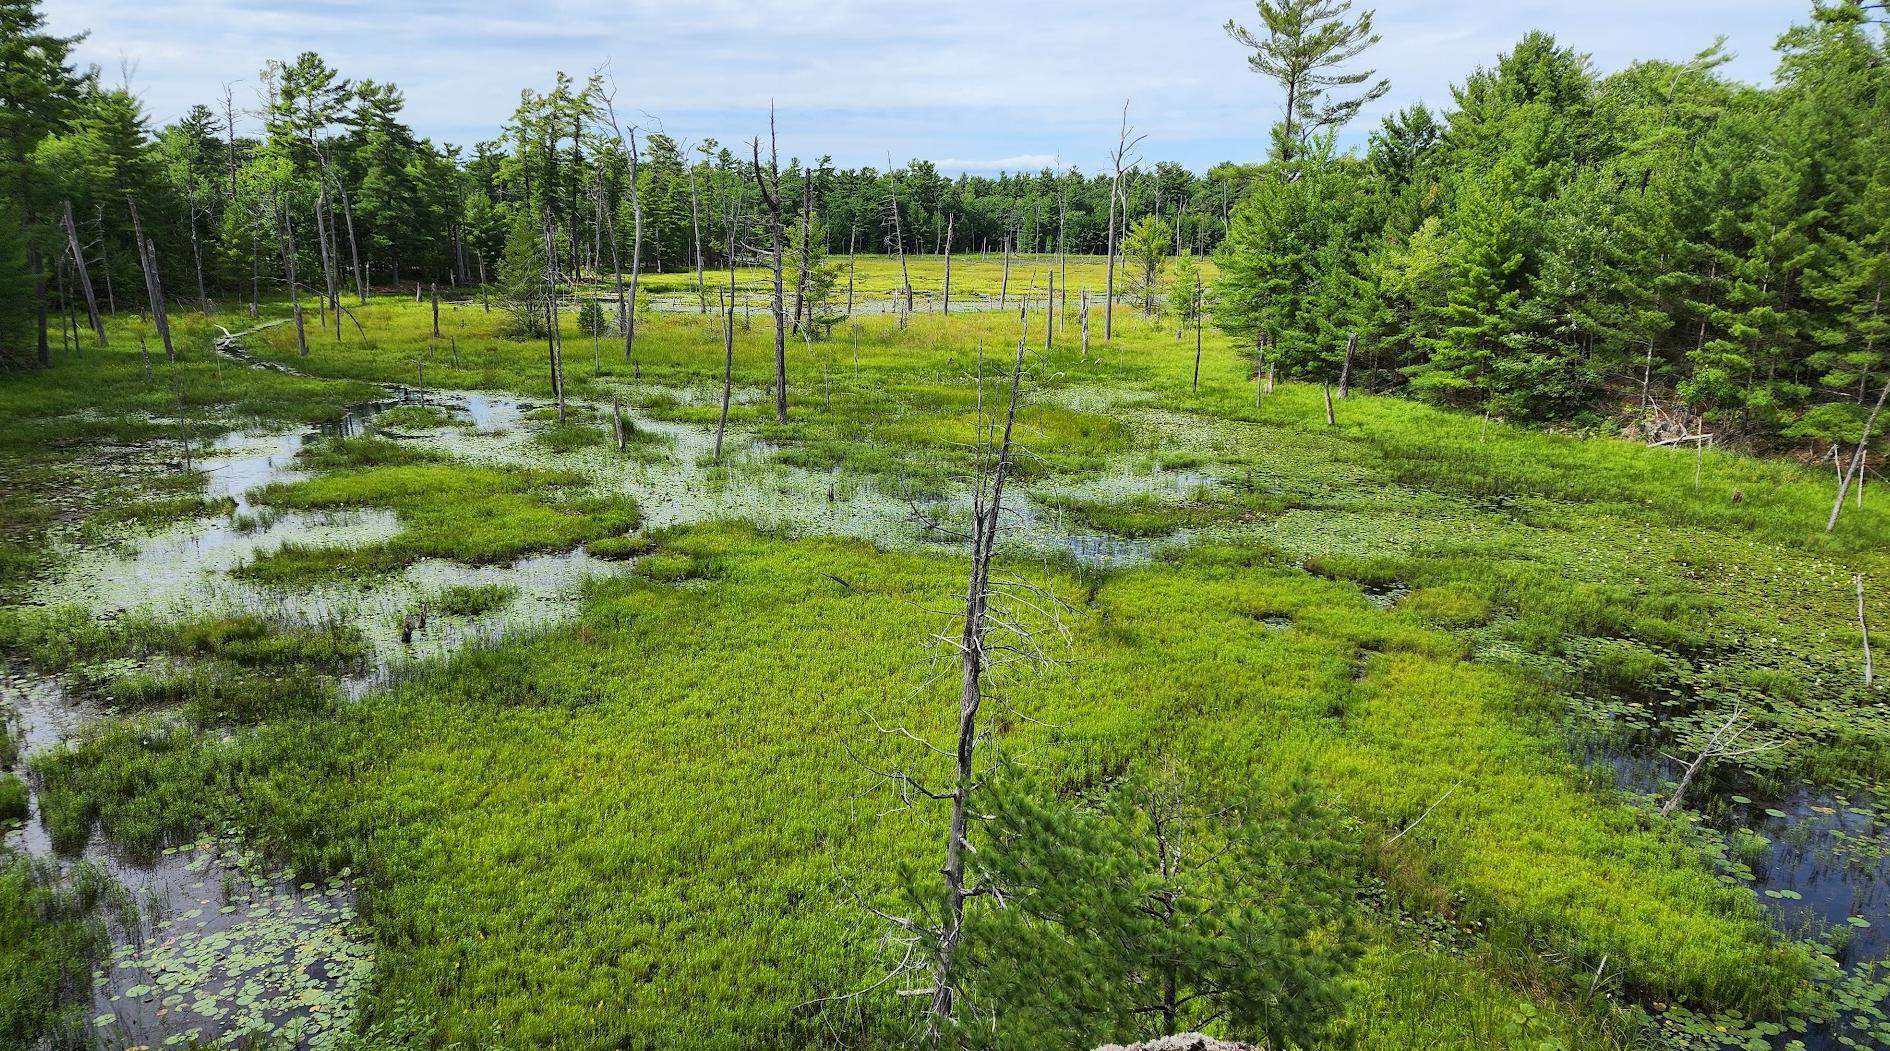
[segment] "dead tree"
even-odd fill
[[[87,306],[90,322],[101,347],[109,345],[81,244],[78,237],[70,203],[66,200],[63,204],[63,221],[79,284]]]
[[[730,195],[727,247],[728,293],[724,322],[724,363],[722,393],[714,446],[714,462],[720,462],[730,407],[732,388],[732,368],[735,318],[737,237],[739,220],[739,200]]]
[[[1107,285],[1105,299],[1105,316],[1104,339],[1107,343],[1113,337],[1113,321],[1114,279],[1116,262],[1118,213],[1127,209],[1118,207],[1122,197],[1122,184],[1126,163],[1132,163],[1131,155],[1146,135],[1133,135],[1133,128],[1126,122],[1129,102],[1125,99],[1120,126],[1118,143],[1111,156],[1114,172],[1111,189],[1107,237]]]
[[[625,346],[626,362],[633,364],[633,374],[640,375],[640,367],[633,363],[633,351],[635,335],[637,301],[640,277],[640,263],[643,238],[643,213],[637,179],[638,173],[638,152],[636,144],[636,127],[631,127],[627,139],[628,178],[633,217],[633,237],[629,293],[629,312],[625,320]]]
[[[1671,796],[1659,811],[1662,816],[1670,816],[1681,804],[1693,781],[1708,764],[1721,759],[1734,759],[1775,749],[1775,744],[1763,743],[1742,747],[1737,744],[1747,728],[1738,724],[1744,709],[1736,704],[1727,719],[1711,733],[1696,755],[1687,765]],[[1677,757],[1664,753],[1665,758],[1675,762],[1682,762]]]
[[[279,222],[279,243],[283,258],[288,286],[291,294],[292,312],[296,333],[299,356],[306,357],[308,353],[304,316],[300,298],[300,288],[297,275],[294,233],[286,199],[278,194],[277,207]]]
[[[1000,308],[1006,307],[1008,298],[1008,281],[1010,268],[1012,247],[1012,227],[1014,220],[1012,216],[1007,213],[1007,223],[1003,242],[1002,273],[1000,289]]]
[[[366,271],[362,267],[358,250],[358,244],[352,220],[351,201],[344,181],[336,174],[332,177],[342,204],[359,304],[365,305],[368,299]],[[459,250],[458,229],[455,225],[455,242],[456,256]],[[463,258],[459,264],[463,271]]]
[[[1197,272],[1192,298],[1196,335],[1196,343],[1193,373],[1192,392],[1198,393],[1202,353],[1202,342],[1200,318],[1201,296],[1201,290],[1199,277]]]
[[[854,309],[857,236],[857,225],[850,225],[849,232],[849,247],[847,301],[847,313],[850,318]]]
[[[1066,320],[1061,316],[1067,313],[1067,292],[1068,288],[1066,243],[1065,239],[1067,218],[1067,195],[1064,189],[1060,169],[1057,174],[1059,219],[1057,238],[1058,265],[1059,279],[1063,289],[1061,300],[1058,304],[1059,326]]]
[[[1087,290],[1086,288],[1081,291],[1079,303],[1080,317],[1081,351],[1082,356],[1087,359],[1090,343],[1090,313],[1088,305]]]
[[[188,228],[190,238],[201,312],[206,319],[210,315],[197,222],[197,206],[194,193],[195,176],[186,165],[185,180]]]
[[[1839,517],[1848,486],[1862,473],[1869,441],[1876,421],[1890,395],[1890,381],[1885,382],[1867,419],[1848,470],[1842,472],[1832,510],[1827,521],[1826,532],[1832,533]]]
[[[547,205],[544,230],[546,269],[546,310],[548,353],[550,377],[557,406],[557,419],[560,424],[566,422],[566,409],[560,340],[557,283],[558,264],[555,240],[555,222]]]
[[[1054,335],[1056,284],[1056,270],[1050,270],[1048,274],[1048,288],[1045,303],[1045,311],[1044,347],[1047,353],[1053,346]]]
[[[773,287],[771,304],[775,325],[775,394],[777,423],[788,423],[787,381],[785,362],[786,325],[783,280],[783,242],[782,205],[776,140],[774,110],[770,105],[770,163],[765,175],[760,164],[758,137],[751,141],[752,174],[768,213]]]
[[[619,305],[619,326],[624,338],[625,363],[633,363],[636,299],[638,288],[642,239],[642,209],[637,185],[638,161],[634,126],[626,139],[615,114],[613,92],[600,92],[612,134],[624,148],[633,214],[633,238],[630,281],[628,287],[628,302],[620,263],[618,259],[618,240],[614,223],[614,209],[607,209],[610,214],[613,263],[617,273],[617,286]]]
[[[944,269],[942,303],[942,314],[949,316],[951,290],[951,256],[953,236],[955,229],[955,214],[948,214],[948,225],[943,246]]]
[[[135,200],[128,193],[126,198],[132,221],[149,304],[157,331],[165,349],[167,362],[175,362],[175,356],[161,284],[161,280],[157,269],[154,245],[143,235],[141,221]]]
[[[1865,606],[1864,578],[1862,573],[1856,573],[1854,577],[1857,605],[1857,613],[1862,643],[1863,669],[1863,679],[1866,689],[1872,688],[1874,681],[1874,671]]]
[[[703,255],[696,166],[692,164],[690,168],[690,189],[692,228],[694,239],[694,257],[697,281],[696,282],[700,313],[706,314],[707,308]]]
[[[1349,381],[1359,336],[1355,333],[1351,333],[1348,340],[1338,384],[1338,396],[1342,399],[1347,398],[1349,394]]]
[[[893,228],[893,240],[901,269],[904,303],[904,311],[902,318],[913,311],[913,289],[909,274],[904,246],[899,207],[898,184],[889,154],[887,159],[888,183],[888,205]]]
[[[792,324],[796,333],[805,333],[808,319],[803,319],[803,314],[811,264],[811,209],[813,193],[811,168],[803,168],[803,193],[800,235],[801,240],[799,266],[795,291]]]
[[[436,339],[441,336],[439,321],[440,316],[439,299],[437,287],[437,282],[430,282],[429,289],[431,304],[432,336]]]
[[[1002,500],[1012,461],[1012,438],[1020,390],[1026,340],[1019,338],[1002,432],[988,478],[980,478],[974,493],[971,562],[958,647],[960,662],[960,700],[952,787],[943,795],[950,800],[951,814],[942,871],[945,887],[945,908],[934,955],[927,1028],[928,1042],[935,1045],[955,1015],[955,954],[962,935],[966,900],[988,892],[986,887],[967,885],[965,869],[971,794],[977,787],[975,760],[979,741],[978,716],[984,700],[985,678],[992,660],[987,644],[993,628],[991,566],[1002,513]]]

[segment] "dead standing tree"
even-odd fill
[[[627,304],[621,266],[617,262],[617,240],[613,214],[611,218],[611,236],[614,267],[617,271],[620,328],[624,336],[625,362],[633,365],[633,370],[640,371],[633,361],[636,303],[640,273],[640,260],[642,244],[643,218],[638,181],[638,153],[635,137],[636,127],[629,128],[627,137],[621,128],[614,110],[614,90],[605,93],[597,86],[598,80],[594,77],[592,90],[596,91],[604,104],[606,119],[617,142],[621,144],[626,159],[628,188],[633,214],[633,239],[630,264],[631,268]]]
[[[79,240],[70,202],[63,202],[63,221],[78,280],[87,306],[90,322],[100,346],[108,346],[108,341],[84,255],[83,248]]]
[[[714,463],[720,463],[732,395],[732,370],[736,300],[737,241],[740,216],[740,203],[738,195],[730,194],[727,245],[728,291],[724,316],[724,363],[720,410],[714,444]]]
[[[900,726],[879,728],[882,733],[922,747],[925,755],[950,762],[950,785],[935,789],[907,769],[882,770],[860,762],[908,806],[925,799],[950,805],[937,914],[922,900],[915,899],[922,919],[871,910],[893,927],[889,939],[901,950],[901,960],[872,989],[903,978],[920,978],[921,987],[900,989],[900,996],[927,998],[923,1042],[938,1047],[948,1030],[964,1024],[967,1013],[983,1015],[960,994],[957,955],[964,928],[967,903],[983,896],[1001,900],[1000,888],[967,874],[971,821],[980,817],[973,800],[1003,757],[983,758],[998,747],[978,720],[987,703],[1008,705],[994,687],[1001,667],[1015,660],[1041,664],[1048,659],[1036,642],[1033,624],[1066,633],[1057,613],[1062,606],[1049,590],[1022,580],[996,578],[993,567],[1005,491],[1017,452],[1013,444],[1029,330],[1020,333],[1003,413],[988,412],[983,393],[983,356],[980,344],[977,428],[969,542],[971,556],[962,610],[952,613],[955,625],[936,637],[954,667],[958,697],[955,740],[945,748]]]
[[[1136,135],[1126,119],[1130,101],[1124,100],[1118,143],[1110,156],[1114,172],[1111,186],[1107,238],[1108,254],[1106,272],[1104,341],[1111,341],[1113,334],[1113,303],[1114,299],[1118,220],[1119,212],[1126,212],[1126,207],[1122,207],[1122,183],[1126,164],[1133,166],[1133,153],[1147,135]]]
[[[892,226],[892,240],[900,264],[904,306],[899,326],[905,327],[905,319],[913,312],[913,289],[909,274],[903,239],[898,192],[898,181],[889,154],[887,160],[888,181],[888,194],[887,203]]]
[[[785,362],[786,325],[783,280],[783,205],[781,197],[774,110],[770,105],[770,162],[765,175],[760,163],[758,138],[751,140],[752,174],[769,217],[769,224],[772,278],[773,283],[771,305],[775,326],[775,394],[777,423],[788,423],[787,380]]]
[[[561,348],[560,320],[558,306],[558,268],[555,221],[547,205],[544,224],[547,340],[551,385],[556,399],[558,423],[566,423],[566,406]]]
[[[153,245],[144,235],[136,202],[129,193],[126,198],[133,225],[134,235],[145,282],[148,300],[157,331],[165,349],[167,362],[175,362],[175,354]]]
[[[1882,388],[1870,413],[1867,418],[1860,438],[1848,469],[1841,472],[1835,499],[1825,530],[1828,534],[1833,531],[1839,517],[1848,487],[1855,481],[1860,485],[1868,446],[1876,421],[1890,395],[1890,380]]]
[[[793,329],[798,333],[805,334],[812,317],[803,319],[811,264],[811,222],[813,191],[811,168],[804,168],[800,233],[800,248],[792,320]]]

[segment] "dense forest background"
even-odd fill
[[[1411,108],[1383,119],[1361,149],[1339,150],[1336,124],[1277,130],[1265,163],[1219,165],[1202,175],[1168,163],[1105,170],[946,177],[924,160],[886,171],[788,159],[781,180],[784,210],[799,213],[806,192],[828,254],[944,251],[994,251],[1099,253],[1153,216],[1170,232],[1169,249],[1216,256],[1211,316],[1289,376],[1336,378],[1356,338],[1352,381],[1517,420],[1629,423],[1812,451],[1861,436],[1865,415],[1890,391],[1884,289],[1890,278],[1890,51],[1874,5],[1832,0],[1779,40],[1776,83],[1762,88],[1726,79],[1718,46],[1685,63],[1650,61],[1602,76],[1584,56],[1537,32],[1463,80],[1444,109]],[[624,124],[605,80],[559,77],[548,92],[527,91],[497,138],[464,149],[420,139],[402,119],[403,95],[393,84],[345,78],[313,52],[266,65],[249,85],[155,129],[131,90],[69,63],[72,40],[48,35],[31,0],[0,1],[0,208],[0,359],[28,367],[76,336],[85,310],[71,258],[81,252],[103,310],[139,310],[148,298],[137,244],[140,225],[172,309],[270,299],[294,280],[330,299],[419,282],[463,286],[498,280],[510,241],[529,245],[551,224],[562,269],[575,279],[638,266],[645,273],[721,266],[728,256],[731,213],[740,256],[763,241],[749,143],[683,142]]]

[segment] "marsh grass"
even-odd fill
[[[105,929],[95,910],[105,896],[105,878],[87,865],[67,879],[50,867],[0,847],[0,1044],[12,1047],[85,1047],[90,1041],[82,1006],[88,1000],[93,965],[106,951]]]
[[[1829,479],[1792,463],[1709,453],[1696,489],[1692,455],[1605,438],[1536,432],[1358,393],[1325,425],[1319,389],[1286,382],[1257,406],[1245,349],[1209,334],[1199,393],[1171,334],[1123,309],[1116,341],[1079,352],[1073,318],[1047,354],[1035,310],[1021,440],[1030,495],[1088,529],[1125,536],[1190,536],[1129,570],[1007,552],[1010,568],[1067,596],[1070,639],[1056,668],[1006,682],[994,728],[1042,777],[1076,792],[1153,761],[1262,794],[1303,778],[1343,816],[1387,902],[1361,906],[1367,939],[1343,1024],[1366,1046],[1637,1047],[1639,1015],[1583,993],[1601,960],[1621,1000],[1777,1017],[1815,998],[1813,950],[1772,930],[1750,889],[1723,878],[1711,838],[1635,804],[1567,755],[1570,722],[1604,693],[1646,725],[1675,715],[1621,695],[1640,690],[1682,700],[1680,722],[1737,699],[1788,745],[1767,775],[1879,786],[1890,776],[1890,720],[1857,681],[1850,573],[1890,580],[1890,518],[1873,501],[1823,535]],[[841,1034],[863,1046],[904,1034],[913,1008],[888,998],[803,1005],[868,983],[884,961],[853,895],[886,901],[900,864],[935,865],[936,815],[890,808],[845,751],[882,746],[872,720],[943,733],[952,706],[928,681],[926,644],[964,581],[957,556],[713,524],[635,537],[636,508],[590,489],[580,467],[606,432],[581,412],[567,426],[597,435],[561,449],[533,419],[543,467],[503,469],[448,460],[421,443],[373,437],[316,442],[302,460],[315,476],[258,494],[272,508],[392,507],[402,534],[355,551],[287,547],[244,570],[271,582],[389,571],[430,556],[476,564],[586,544],[597,557],[642,557],[637,572],[591,584],[577,621],[417,669],[359,704],[255,710],[255,724],[223,740],[158,717],[130,717],[35,763],[54,840],[69,850],[99,828],[118,842],[153,850],[226,822],[308,873],[362,871],[380,956],[374,1000],[385,1013],[430,1019],[429,1040],[475,1042],[498,1030],[520,1046],[803,1046]],[[790,355],[790,423],[772,423],[768,326],[738,318],[731,425],[782,461],[915,499],[955,496],[972,461],[977,377],[1019,338],[1015,316],[971,312],[851,323]],[[260,336],[258,354],[310,372],[309,395],[405,381],[423,356],[430,386],[550,394],[538,346],[507,340],[477,307],[450,307],[461,365],[426,336],[426,309],[384,298],[361,312],[370,335],[296,354],[281,328]],[[639,327],[636,362],[570,369],[574,398],[623,396],[656,419],[711,428],[720,405],[720,334],[709,318],[660,314]],[[0,630],[9,651],[48,667],[159,646],[160,629],[6,613]],[[1185,496],[1110,492],[1112,478],[1155,469],[1200,471],[1218,484]],[[239,630],[192,661],[291,676],[320,651],[242,666]],[[85,400],[68,394],[45,429],[86,433]],[[990,260],[965,261],[954,287],[984,290]],[[1443,948],[1401,916],[1466,932]],[[161,429],[122,424],[126,440],[163,442]]]
[[[393,457],[384,438],[369,446],[354,438],[348,461],[328,460],[322,452],[315,461],[326,466],[369,458],[379,466],[330,470],[306,480],[270,485],[252,495],[257,502],[274,508],[315,509],[386,507],[396,512],[402,531],[386,541],[352,548],[287,544],[243,566],[240,575],[278,585],[327,577],[359,577],[392,572],[425,558],[443,558],[473,565],[502,564],[532,553],[569,550],[585,543],[635,530],[642,516],[630,497],[587,495],[585,476],[568,471],[451,465],[421,458]]]
[[[439,613],[452,616],[477,617],[502,609],[518,595],[518,588],[502,584],[462,584],[447,586],[435,595],[431,603],[432,608]]]

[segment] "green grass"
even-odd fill
[[[1345,816],[1385,897],[1359,905],[1363,948],[1342,1028],[1365,1046],[1635,1047],[1637,1015],[1585,993],[1598,965],[1625,999],[1773,1017],[1813,999],[1811,951],[1770,930],[1751,891],[1719,877],[1707,837],[1617,793],[1568,757],[1571,717],[1681,741],[1736,701],[1783,747],[1753,766],[1758,777],[1868,787],[1890,784],[1890,716],[1858,680],[1852,572],[1865,572],[1874,619],[1890,611],[1875,582],[1890,579],[1890,518],[1874,498],[1825,536],[1829,478],[1791,463],[1709,454],[1696,489],[1692,454],[1599,437],[1545,434],[1356,393],[1327,427],[1318,388],[1285,383],[1258,406],[1242,349],[1210,333],[1196,394],[1191,344],[1120,308],[1115,341],[1079,351],[1073,318],[1048,353],[1034,312],[1019,474],[1039,514],[1117,536],[1192,539],[1149,565],[1104,572],[1012,551],[1007,565],[1069,600],[1056,667],[1010,679],[991,725],[1048,781],[1076,791],[1153,761],[1263,793],[1302,778]],[[273,508],[392,508],[400,534],[353,550],[290,546],[243,571],[271,583],[386,572],[426,557],[481,564],[574,547],[641,560],[633,573],[592,583],[574,621],[416,670],[391,691],[347,705],[247,705],[230,689],[334,662],[330,643],[251,640],[242,625],[183,632],[58,612],[0,615],[7,651],[46,668],[140,652],[184,654],[192,670],[121,684],[126,703],[201,704],[200,721],[250,724],[227,739],[131,717],[35,764],[55,839],[69,848],[93,829],[146,850],[228,823],[311,874],[353,865],[380,953],[373,1006],[385,1017],[425,1018],[431,1043],[477,1042],[496,1030],[519,1047],[884,1045],[906,1031],[914,1005],[885,995],[796,1006],[869,984],[881,972],[880,931],[852,898],[888,901],[900,862],[935,867],[942,814],[892,808],[846,751],[902,756],[874,722],[942,735],[954,709],[925,660],[964,584],[961,556],[715,523],[637,537],[637,509],[584,474],[608,429],[577,405],[568,424],[532,420],[533,469],[449,460],[433,443],[373,437],[317,442],[302,461],[315,475],[260,495]],[[896,496],[962,493],[979,411],[971,375],[1004,376],[1018,331],[1012,314],[866,320],[790,352],[790,422],[773,422],[768,325],[738,321],[731,426],[768,443],[774,458]],[[461,363],[426,336],[427,308],[383,298],[361,312],[371,338],[318,343],[301,359],[278,327],[258,352],[336,382],[405,382],[423,357],[429,386],[550,394],[541,346],[508,340],[476,305],[448,309]],[[635,367],[610,347],[595,366],[568,329],[572,397],[626,402],[657,418],[711,428],[720,407],[720,334],[707,319],[659,314],[640,327]],[[436,595],[434,609],[478,616],[506,599],[473,589]],[[989,260],[954,268],[954,291],[989,287]],[[1184,494],[1163,479],[1178,469],[1211,479]]]
[[[488,584],[484,585],[453,585],[442,589],[433,599],[432,606],[437,612],[447,615],[472,617],[481,616],[505,607],[518,594],[518,588],[509,585]]]
[[[26,784],[18,777],[9,773],[0,773],[0,827],[10,823],[23,823],[29,815],[29,799]]]
[[[93,912],[105,893],[105,878],[86,865],[68,882],[48,868],[0,847],[0,1045],[11,1047],[85,1047],[90,1040],[82,1004],[89,998],[92,966],[106,951],[104,928]]]
[[[381,507],[394,509],[402,530],[388,541],[349,548],[288,544],[249,563],[241,571],[244,576],[277,584],[328,576],[362,576],[390,572],[423,559],[442,558],[477,565],[509,562],[527,554],[564,550],[635,529],[641,520],[635,502],[626,497],[588,495],[584,476],[569,471],[477,467],[417,462],[334,471],[302,481],[268,486],[253,496],[259,503],[278,508],[317,509]]]

